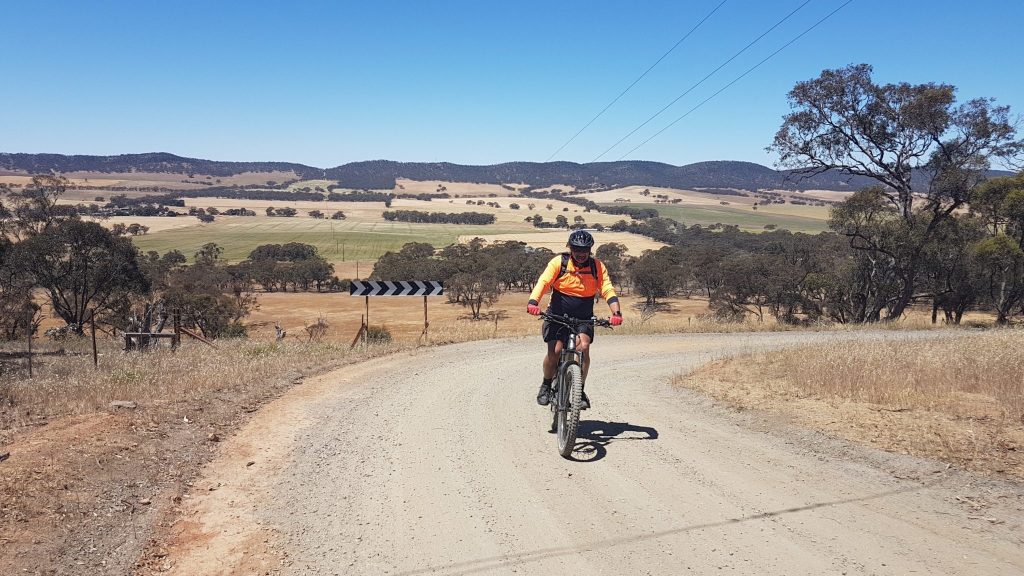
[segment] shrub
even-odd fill
[[[366,334],[367,342],[374,344],[384,344],[392,342],[392,336],[389,330],[384,326],[377,326],[371,325],[367,327]]]
[[[247,338],[248,336],[247,329],[245,325],[239,322],[234,322],[229,324],[220,332],[219,337],[222,338]]]

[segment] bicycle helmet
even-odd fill
[[[576,248],[589,250],[594,246],[594,238],[590,233],[584,230],[578,230],[571,233],[569,237],[568,243],[571,248]]]

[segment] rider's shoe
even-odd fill
[[[581,403],[580,408],[581,410],[585,410],[590,408],[590,403],[589,399],[584,391],[582,391]]]
[[[542,406],[548,405],[550,401],[551,392],[551,388],[549,384],[542,383],[538,392],[537,397],[537,403]]]

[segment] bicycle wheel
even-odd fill
[[[559,453],[567,459],[574,450],[579,421],[583,384],[580,366],[576,364],[569,364],[564,370],[560,392],[564,401],[561,405],[562,409],[558,413],[558,427],[557,436]]]

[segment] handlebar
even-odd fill
[[[544,311],[538,316],[542,319],[556,323],[569,328],[575,330],[580,326],[589,325],[611,328],[610,320],[604,318],[593,317],[589,319],[580,319],[564,315],[558,316]]]

